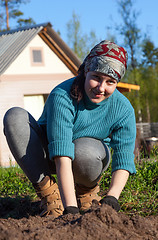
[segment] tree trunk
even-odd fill
[[[8,5],[8,0],[5,0],[5,4],[6,14],[6,22],[7,30],[9,30],[9,18]]]
[[[147,120],[149,124],[151,121],[150,113],[149,102],[147,98],[146,102],[147,106]]]

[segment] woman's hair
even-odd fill
[[[70,91],[70,96],[78,102],[83,98],[84,89],[85,77],[85,73],[84,69],[85,65],[84,63],[82,64],[81,65],[78,70],[78,74],[75,78],[72,84]]]

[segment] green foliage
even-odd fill
[[[36,195],[31,183],[30,182],[19,167],[11,167],[9,168],[0,168],[0,180],[1,178],[0,185],[0,196],[3,197],[8,197],[12,196],[16,197],[29,195],[32,199],[36,197]]]
[[[120,197],[119,202],[121,206],[121,211],[126,213],[130,215],[138,214],[143,216],[156,215],[158,212],[157,213],[158,207],[158,203],[157,199],[158,195],[158,160],[146,160],[145,159],[137,163],[136,164],[137,173],[135,175],[131,175],[129,178],[127,183]],[[111,178],[111,168],[109,168],[107,172],[104,174],[101,182],[101,186],[102,190],[106,193],[108,190]]]
[[[72,18],[67,24],[67,30],[68,43],[71,48],[78,57],[79,59],[83,60],[85,57],[89,52],[89,51],[98,41],[97,39],[94,31],[92,31],[88,34],[83,34],[81,29],[80,18],[79,16],[75,14],[75,11],[72,16]]]
[[[117,29],[120,35],[123,36],[124,40],[124,43],[128,51],[130,60],[130,65],[132,69],[135,69],[138,64],[137,63],[137,57],[136,55],[138,47],[140,36],[140,30],[137,26],[137,22],[136,21],[139,14],[139,13],[134,10],[133,7],[133,0],[118,0],[117,3],[118,1],[119,12],[123,21],[123,24],[117,27],[119,28]]]
[[[136,118],[137,123],[139,120],[139,110],[141,113],[142,122],[158,122],[158,113],[157,108],[158,96],[157,91],[158,93],[158,63],[157,63],[152,66],[150,65],[141,66],[131,71],[131,70],[127,71],[126,79],[125,80],[130,83],[134,84],[138,84],[140,87],[140,91],[133,91],[129,93],[124,93],[124,95],[128,98],[135,110]]]
[[[35,23],[33,19],[32,18],[24,19],[21,18],[21,16],[25,15],[19,9],[21,4],[26,4],[31,0],[0,0],[1,13],[0,14],[0,27],[1,31],[9,30],[10,29],[10,25],[9,23],[10,19],[17,19],[18,27],[24,26],[26,25],[33,24]]]
[[[136,121],[149,122],[158,122],[158,113],[157,109],[158,95],[157,96],[158,88],[158,48],[155,47],[153,43],[147,35],[146,33],[146,37],[142,40],[143,35],[137,25],[137,19],[139,15],[139,11],[134,10],[134,6],[135,0],[118,0],[118,9],[122,20],[122,24],[117,28],[119,35],[123,36],[124,42],[123,43],[127,50],[129,57],[128,66],[128,70],[126,76],[123,81],[134,84],[140,85],[140,92],[134,91],[129,93],[125,93],[125,96],[129,99],[133,106],[135,110],[136,117]]]
[[[128,63],[128,69],[125,76],[122,81],[128,83],[140,85],[140,91],[133,91],[129,93],[123,93],[129,100],[135,109],[136,119],[137,122],[141,121],[144,122],[158,122],[158,113],[157,108],[158,96],[157,91],[158,93],[158,48],[155,47],[153,42],[151,41],[148,33],[145,34],[141,32],[141,30],[137,24],[137,20],[140,14],[139,9],[134,8],[135,0],[117,0],[118,8],[118,12],[120,15],[122,23],[118,25],[115,22],[115,29],[117,33],[115,36],[115,42],[117,42],[117,35],[121,35],[121,39],[123,39],[121,45],[124,46],[128,53],[129,58]],[[111,27],[110,25],[109,29],[110,31]]]
[[[136,213],[134,214],[139,214],[143,216],[150,215],[155,215],[157,214],[158,204],[157,200],[158,194],[158,175],[157,177],[158,169],[158,161],[145,161],[140,164],[137,164],[137,173],[134,177],[130,176],[128,183],[123,192],[121,201],[122,199],[123,201],[124,195],[127,200],[126,204],[122,202],[122,210],[126,211],[126,210],[131,214]]]
[[[17,21],[17,22],[19,25],[19,27],[29,26],[29,25],[37,23],[31,18],[25,19],[19,18]]]
[[[158,204],[157,198],[158,196],[158,159],[155,161],[155,157],[151,160],[142,160],[136,163],[137,174],[130,176],[126,185],[120,197],[119,202],[121,206],[121,211],[126,213],[130,215],[138,214],[144,216],[155,215],[157,214]],[[29,197],[31,200],[36,199],[36,195],[31,183],[30,182],[19,167],[12,167],[8,168],[0,168],[0,196],[5,199],[8,198],[13,198],[17,199],[23,197],[24,199]],[[111,165],[105,173],[104,173],[100,184],[101,188],[101,195],[104,196],[108,190],[111,180]]]
[[[146,66],[149,65],[154,66],[158,61],[158,48],[155,48],[155,47],[152,41],[149,40],[151,39],[145,39],[143,42],[142,47],[143,57],[144,59],[142,60],[142,64]]]
[[[156,156],[157,158],[158,154],[158,146],[156,146],[154,145],[150,152],[150,157],[155,157]]]
[[[140,69],[141,76],[140,83],[141,89],[139,93],[140,97],[140,103],[143,121],[144,122],[157,122],[158,120],[158,114],[157,107],[158,97],[157,93],[158,89],[158,75],[156,74],[155,67],[148,66]]]

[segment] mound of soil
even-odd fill
[[[114,240],[112,239],[123,240],[158,240],[158,216],[143,217],[137,216],[128,216],[122,213],[118,213],[109,206],[105,205],[99,207],[97,203],[94,203],[91,209],[83,215],[78,214],[74,215],[70,214],[54,218],[51,216],[41,218],[38,214],[39,202],[33,202],[26,198],[14,199],[9,198],[5,199],[0,198],[0,240],[30,240],[34,239],[36,240],[40,239],[45,240],[59,240],[64,239],[69,240],[103,240],[107,239]]]

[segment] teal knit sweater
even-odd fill
[[[90,137],[102,140],[110,147],[113,149],[112,162],[112,171],[115,171],[119,169],[124,169],[128,171],[132,174],[136,172],[134,162],[134,152],[136,132],[136,127],[134,110],[127,98],[116,89],[112,95],[98,104],[91,102],[85,93],[83,99],[78,103],[70,97],[70,89],[74,79],[72,78],[62,83],[52,90],[47,100],[42,114],[38,121],[40,125],[47,125],[48,147],[50,159],[56,156],[69,156],[73,161],[74,157],[74,147],[73,140],[83,137]]]

